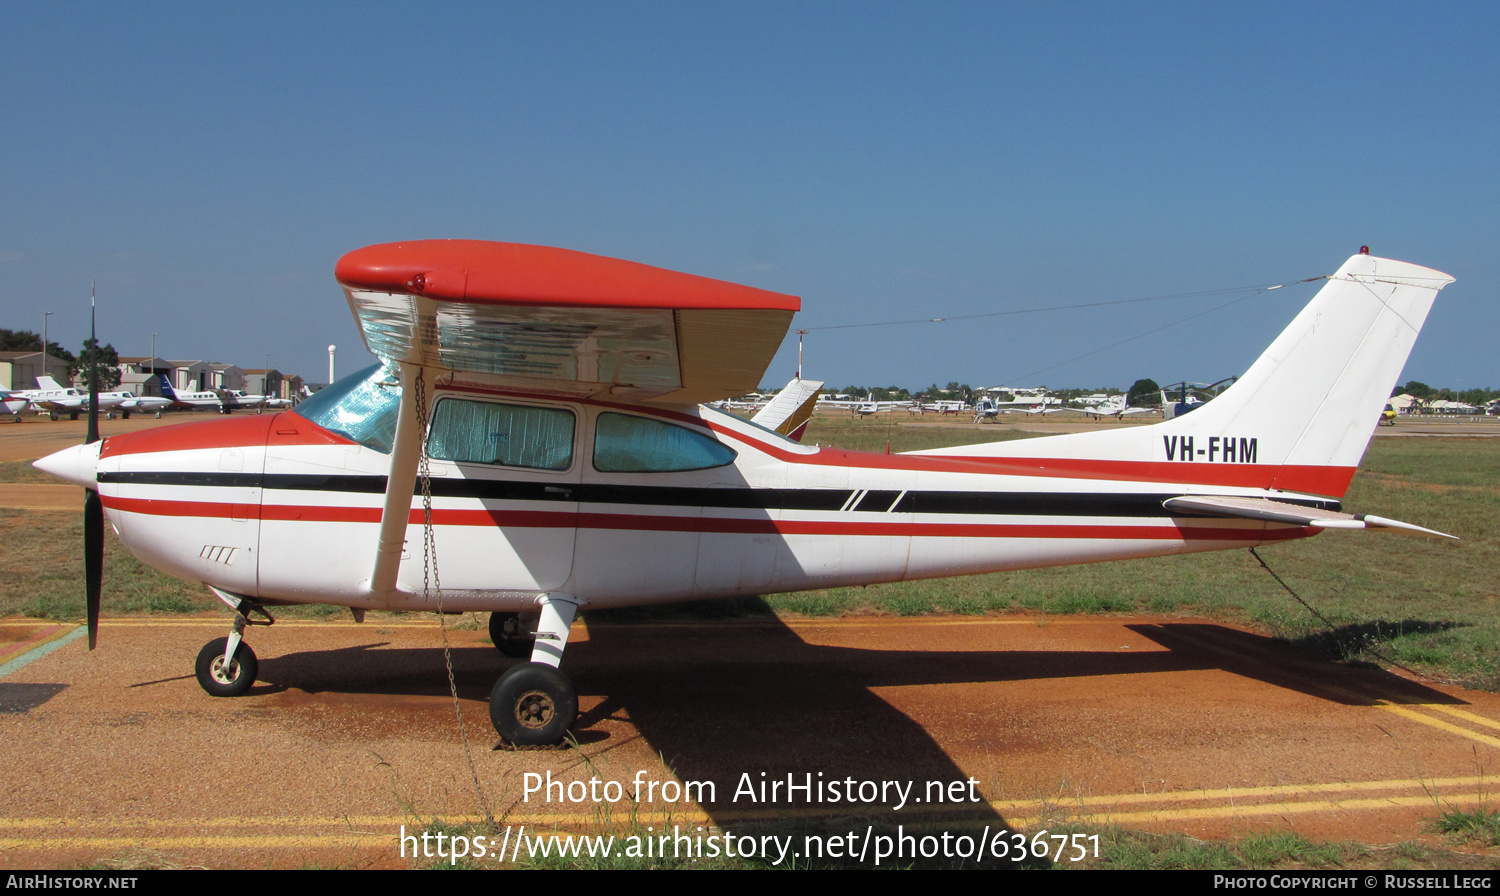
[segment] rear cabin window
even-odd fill
[[[737,455],[733,450],[698,432],[654,419],[614,413],[602,413],[597,417],[593,459],[594,468],[602,472],[677,472],[714,468],[732,463]]]
[[[567,410],[444,398],[438,402],[431,426],[428,444],[429,455],[434,458],[459,462],[560,471],[568,469],[572,464],[575,423],[575,415]]]

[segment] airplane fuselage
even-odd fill
[[[436,393],[431,420],[430,487],[444,609],[525,611],[540,594],[566,592],[588,606],[628,605],[833,587],[1240,547],[1313,534],[1315,529],[1244,520],[1185,518],[1162,509],[1205,465],[1232,472],[1238,459],[1174,465],[1168,478],[1108,469],[1102,479],[1049,468],[1049,461],[870,454],[804,446],[712,409],[674,410],[467,390]],[[434,597],[422,594],[422,500],[414,498],[396,590],[378,592],[369,585],[390,455],[293,412],[193,424],[112,437],[104,443],[97,470],[103,506],[123,541],[144,561],[174,575],[267,603],[330,603],[364,608],[435,609]],[[1224,483],[1213,493],[1266,496],[1265,489]],[[1336,500],[1305,499],[1335,509]]]

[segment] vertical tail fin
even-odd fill
[[[1316,491],[1322,494],[1343,495],[1438,292],[1454,278],[1421,266],[1362,254],[1350,258],[1237,382],[1210,402],[1188,414],[1152,426],[927,452],[946,455],[1074,459],[1080,463],[1054,465],[1046,475],[1111,466],[1130,476],[1178,482]]]
[[[1188,417],[1164,425],[1189,431],[1230,435],[1262,433],[1265,447],[1257,462],[1291,466],[1328,466],[1353,468],[1358,465],[1439,289],[1454,281],[1446,274],[1412,264],[1360,254],[1348,260],[1234,386]]]

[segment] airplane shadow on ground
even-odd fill
[[[877,650],[809,644],[768,612],[756,618],[728,623],[662,618],[636,623],[590,618],[588,639],[570,644],[564,664],[587,708],[573,728],[585,750],[609,752],[624,720],[663,758],[678,781],[714,782],[714,797],[701,803],[718,828],[736,831],[760,828],[802,834],[894,833],[899,824],[908,836],[997,833],[1012,826],[986,802],[909,802],[903,811],[885,809],[888,800],[822,802],[802,790],[788,800],[785,785],[900,782],[916,800],[929,796],[928,785],[966,782],[970,773],[956,765],[927,730],[871,690],[889,687],[1023,681],[1216,669],[1342,704],[1460,703],[1451,697],[1378,669],[1337,665],[1260,636],[1207,623],[1130,624],[1130,629],[1167,649],[1147,652]],[[403,711],[415,708],[406,698],[447,695],[441,650],[373,650],[370,644],[342,650],[296,653],[262,660],[257,693],[300,695],[341,692]],[[508,662],[490,648],[454,651],[454,669],[461,698],[482,702]],[[971,731],[973,706],[955,702],[949,719],[926,719],[936,730]],[[777,799],[761,801],[767,782],[783,783]],[[966,863],[918,857],[915,864],[952,866]],[[436,720],[441,704],[423,699]],[[943,794],[967,795],[962,785]]]

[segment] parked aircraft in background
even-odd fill
[[[939,400],[915,401],[908,407],[908,412],[917,414],[936,413],[947,415],[967,413],[971,410],[969,402],[958,399],[937,399]]]
[[[80,413],[86,413],[90,406],[88,392],[76,388],[63,386],[49,376],[44,375],[36,378],[38,389],[12,392],[13,396],[27,399],[38,412],[47,412],[54,421],[62,414],[68,414],[70,418],[76,420]],[[113,393],[101,393],[98,398],[100,408],[110,412],[120,401]]]
[[[117,407],[124,418],[128,419],[131,413],[136,412],[153,413],[159,418],[164,410],[172,406],[172,401],[168,398],[156,396],[144,396],[126,392],[108,394],[120,396]]]
[[[8,390],[0,390],[0,414],[13,416],[16,422],[20,422],[20,414],[31,405],[30,399]]]
[[[1170,420],[1195,410],[1211,400],[1234,384],[1238,377],[1232,376],[1214,383],[1180,382],[1161,388],[1163,419]]]
[[[872,392],[863,400],[852,400],[840,398],[822,398],[816,401],[817,407],[847,410],[857,416],[870,416],[880,413],[908,407],[913,403],[908,400],[874,400]]]
[[[171,401],[174,406],[192,409],[212,407],[218,409],[220,413],[227,414],[238,409],[261,409],[267,404],[267,397],[263,395],[250,395],[238,390],[219,390],[179,391],[173,388],[167,374],[159,374],[160,387],[163,396]]]
[[[1329,527],[1443,537],[1419,526],[1342,511],[1341,500],[1435,295],[1452,278],[1416,265],[1359,254],[1348,260],[1235,385],[1189,416],[1150,425],[891,455],[809,447],[700,404],[754,389],[801,304],[798,298],[559,248],[455,240],[373,245],[342,257],[335,269],[368,347],[383,362],[328,387],[290,413],[151,429],[68,449],[36,462],[39,468],[95,491],[123,543],[142,560],[181,578],[206,584],[236,614],[230,636],[205,644],[195,667],[200,686],[215,696],[244,694],[258,672],[243,629],[278,604],[329,603],[364,610],[489,611],[491,636],[502,654],[526,659],[500,676],[490,695],[490,717],[503,738],[517,744],[556,743],[576,720],[577,694],[560,667],[576,610],[814,589],[1245,547],[1311,536]],[[85,514],[86,568],[102,564],[103,518]],[[91,640],[101,597],[97,576],[87,586]],[[441,569],[441,590],[431,587],[426,559]],[[1322,396],[1319,402],[1286,402],[1293,392]]]
[[[1097,418],[1113,417],[1118,419],[1123,417],[1155,413],[1153,408],[1129,407],[1126,395],[1114,395],[1108,397],[1105,401],[1091,406],[1075,407],[1062,407],[1058,410],[1085,414]]]

